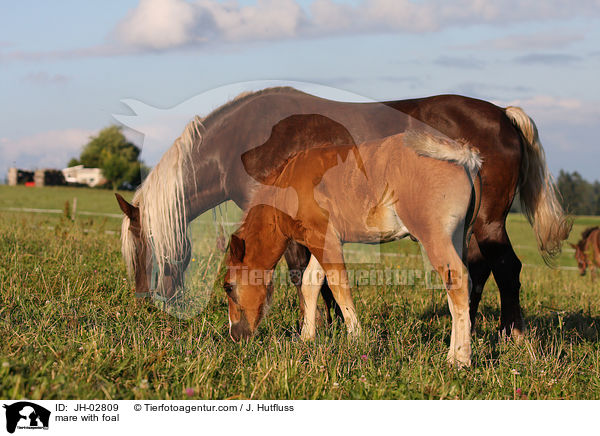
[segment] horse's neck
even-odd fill
[[[210,209],[211,209],[230,199],[223,187],[221,182],[223,178],[223,169],[218,159],[214,159],[214,145],[212,150],[209,143],[206,147],[201,146],[199,150],[195,152],[192,158],[192,167],[187,173],[185,180],[186,215],[188,222]]]
[[[288,239],[284,234],[280,226],[281,220],[286,218],[276,209],[269,206],[260,205],[254,207],[248,212],[240,229],[240,236],[245,242],[246,256],[253,264],[252,266],[260,269],[269,270],[273,269],[283,254],[288,244]]]

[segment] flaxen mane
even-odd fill
[[[182,134],[166,152],[134,195],[133,204],[139,208],[143,237],[150,245],[157,260],[174,261],[179,260],[179,249],[185,243],[187,223],[185,205],[184,179],[188,172],[193,170],[191,163],[191,155],[193,148],[201,143],[203,127],[200,117],[196,117],[185,128]],[[129,273],[132,274],[135,261],[135,243],[129,231],[130,219],[125,217],[122,224],[122,251]],[[158,262],[160,279],[164,274],[164,267],[163,262]]]
[[[184,180],[193,168],[191,157],[192,150],[201,144],[203,135],[207,127],[236,108],[257,96],[268,93],[284,93],[296,90],[289,87],[277,87],[249,93],[243,93],[214,110],[204,118],[196,117],[188,123],[181,135],[167,151],[149,174],[135,194],[132,203],[139,208],[143,239],[150,244],[159,268],[159,282],[164,277],[164,262],[176,262],[182,259],[180,249],[186,243],[187,233],[187,223]],[[122,251],[130,276],[134,270],[136,248],[134,240],[129,231],[130,219],[125,217],[122,224]]]

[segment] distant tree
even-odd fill
[[[593,185],[593,192],[595,197],[594,208],[593,206],[594,211],[593,214],[596,215],[600,215],[600,181],[595,181]]]
[[[80,165],[80,164],[79,160],[75,158],[71,158],[67,165],[68,168],[72,167]]]
[[[570,213],[581,215],[596,215],[600,214],[600,182],[591,183],[586,180],[576,171],[571,173],[561,170],[557,182],[557,186],[561,194],[562,198],[563,207]]]
[[[128,141],[125,137],[120,126],[112,125],[101,130],[97,136],[91,137],[89,142],[84,146],[79,160],[74,158],[69,161],[69,166],[81,164],[90,168],[101,168],[104,176],[107,180],[110,187],[116,189],[126,182],[131,185],[136,186],[141,182],[140,169],[142,165],[139,160],[140,150],[136,145]]]

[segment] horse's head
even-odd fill
[[[230,335],[235,342],[248,338],[253,335],[266,311],[273,290],[272,277],[272,271],[253,267],[254,263],[251,255],[247,253],[244,239],[234,234],[231,238],[226,259],[226,270],[224,278],[224,288],[227,294],[229,311]]]
[[[135,280],[135,288],[136,296],[141,297],[146,296],[150,292],[157,291],[162,297],[171,298],[175,293],[178,287],[182,286],[184,281],[184,274],[191,257],[191,245],[187,236],[181,251],[181,258],[174,261],[164,261],[159,265],[158,260],[153,259],[150,241],[144,228],[139,207],[129,203],[120,195],[116,193],[117,200],[121,209],[126,216],[123,222],[122,236],[123,244],[123,254],[128,266],[128,270]],[[162,266],[162,274],[157,273]],[[152,275],[156,276],[153,283]]]
[[[582,244],[575,244],[569,243],[570,246],[575,249],[575,258],[577,262],[580,275],[583,276],[585,275],[587,267],[587,257],[584,250],[582,246]]]

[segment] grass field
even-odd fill
[[[314,343],[301,343],[296,331],[298,313],[296,290],[288,283],[276,287],[273,305],[257,336],[247,344],[235,344],[228,338],[228,323],[224,292],[213,294],[200,314],[185,321],[167,314],[148,302],[135,302],[120,253],[120,220],[109,216],[78,215],[74,222],[57,213],[23,213],[6,208],[36,208],[64,210],[65,202],[77,197],[78,212],[120,213],[111,191],[63,188],[28,188],[0,186],[0,337],[0,397],[40,399],[227,399],[527,399],[600,399],[600,281],[595,284],[572,269],[548,269],[536,251],[533,233],[522,216],[509,216],[509,234],[523,263],[521,300],[529,330],[525,340],[517,344],[498,337],[499,299],[495,282],[487,282],[473,344],[474,367],[462,370],[447,367],[445,359],[450,338],[451,322],[444,292],[425,290],[421,284],[398,286],[362,286],[353,293],[365,335],[357,341],[348,341],[341,327],[321,328]],[[384,246],[384,252],[407,254],[401,257],[383,256],[388,266],[402,269],[421,268],[418,244],[404,241]],[[600,218],[577,217],[570,241],[576,241],[584,227],[600,223]],[[562,267],[575,267],[572,251],[566,249],[556,263]],[[211,214],[199,218],[211,233]],[[196,231],[195,238],[202,238],[202,231]],[[362,253],[357,245],[350,249]]]

